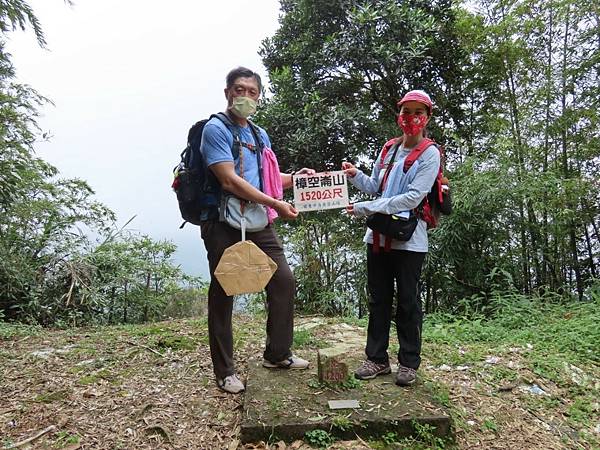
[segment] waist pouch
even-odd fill
[[[406,241],[410,240],[416,228],[418,221],[418,217],[414,214],[412,212],[408,219],[395,215],[391,215],[376,213],[367,218],[366,224],[370,229],[383,235],[399,241]]]
[[[266,209],[263,205],[256,203],[242,200],[235,196],[230,194],[223,194],[221,198],[220,216],[219,220],[226,223],[233,228],[241,230],[241,220],[243,215],[245,222],[245,230],[249,232],[254,232],[262,230],[268,225],[268,218]]]

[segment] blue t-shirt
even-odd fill
[[[234,162],[236,173],[241,176],[240,171],[240,165],[242,157],[243,159],[243,178],[257,189],[260,189],[260,184],[259,169],[257,157],[257,153],[243,146],[240,152],[240,156],[235,162],[232,154],[233,136],[224,123],[217,118],[211,118],[204,127],[201,142],[200,151],[206,162],[207,167],[217,163],[229,161]],[[242,127],[234,123],[241,141],[255,146],[258,144],[255,140],[250,126]],[[260,131],[263,144],[268,147],[271,147],[270,139],[264,129],[258,127]]]

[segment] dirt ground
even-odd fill
[[[0,335],[0,448],[72,449],[310,449],[304,441],[245,444],[241,446],[239,439],[243,397],[223,393],[214,385],[205,319],[164,322],[139,326],[123,326],[57,331],[17,329]],[[522,390],[518,382],[513,386],[498,385],[485,374],[486,361],[466,368],[431,364],[427,356],[440,350],[425,345],[422,379],[438,387],[440,400],[450,406],[455,424],[456,449],[544,449],[589,448],[577,440],[575,431],[566,426],[561,418],[527,406],[531,393]],[[242,380],[247,376],[247,360],[261,357],[264,340],[264,320],[253,316],[236,315],[234,336],[236,364]],[[331,338],[331,319],[300,318],[296,324],[317,323],[309,328],[311,339],[297,347],[296,352],[316,363],[316,347]],[[350,442],[338,442],[329,448],[346,449],[372,449],[374,444],[358,439]],[[519,370],[519,353],[515,352],[510,370]],[[560,391],[561,387],[547,384],[541,387],[547,392]],[[519,380],[526,380],[529,375],[524,369]],[[493,363],[496,369],[509,360]],[[355,327],[358,338],[365,330]]]

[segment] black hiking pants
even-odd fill
[[[369,317],[367,343],[365,352],[368,359],[376,363],[387,363],[389,359],[388,355],[389,335],[392,315],[395,286],[397,290],[397,301],[395,318],[397,335],[399,343],[398,361],[403,366],[418,369],[421,360],[420,356],[421,348],[421,333],[423,317],[422,309],[418,291],[418,283],[426,253],[392,249],[386,253],[382,247],[378,253],[374,253],[372,244],[367,245],[367,258],[369,301]]]
[[[234,374],[232,317],[233,305],[233,297],[226,295],[219,282],[213,275],[225,249],[241,240],[241,232],[218,220],[210,220],[201,223],[201,235],[206,249],[211,279],[208,294],[208,321],[209,341],[214,373],[219,379]],[[295,287],[295,281],[284,254],[282,244],[272,227],[268,226],[264,230],[246,233],[246,239],[253,242],[277,264],[278,268],[266,287],[266,291],[268,314],[266,327],[267,337],[263,357],[272,362],[282,361],[290,357],[293,334],[293,322]]]

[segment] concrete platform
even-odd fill
[[[434,434],[441,437],[449,435],[451,429],[449,416],[446,410],[436,402],[428,388],[418,380],[412,387],[402,388],[394,384],[394,373],[371,380],[348,384],[349,388],[332,388],[318,383],[315,353],[310,370],[271,370],[263,368],[259,361],[250,361],[244,403],[243,419],[241,426],[241,439],[243,443],[265,441],[269,439],[291,441],[302,439],[307,431],[322,429],[341,439],[355,439],[357,435],[364,439],[380,437],[389,432],[394,432],[399,437],[407,437],[415,433],[415,423],[428,424],[435,427]],[[329,409],[329,400],[358,400],[360,409]],[[352,370],[361,362],[357,360],[348,362]]]

